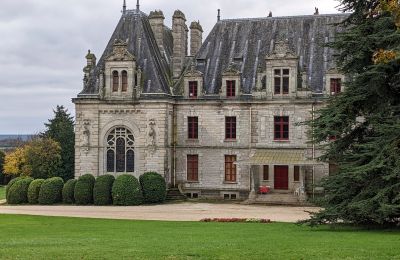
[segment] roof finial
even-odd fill
[[[126,0],[124,0],[123,3],[123,14],[126,14],[126,10],[127,8],[126,4]]]
[[[221,11],[219,8],[218,11],[217,21],[220,21],[221,19],[220,13]]]
[[[315,12],[314,15],[319,15],[319,10],[316,6],[315,8]]]
[[[269,11],[268,17],[273,17],[272,11]]]
[[[137,4],[136,7],[138,13],[140,10],[140,2],[141,1],[137,0]]]

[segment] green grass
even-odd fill
[[[5,199],[6,195],[5,197],[5,186],[1,186],[0,184],[0,200],[1,200]]]
[[[108,220],[28,216],[0,215],[0,259],[400,259],[400,231],[371,231],[345,227],[333,229],[327,226],[314,229],[297,226],[293,224],[275,223],[270,224],[175,222]]]

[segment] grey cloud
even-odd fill
[[[73,105],[70,100],[82,90],[82,69],[85,64],[84,56],[89,48],[100,57],[121,15],[122,0],[66,0],[62,1],[40,0],[1,0],[0,7],[0,134],[15,133],[36,133],[43,129],[43,124],[52,114],[52,109],[58,104],[66,106],[73,113]],[[319,7],[321,13],[334,13],[337,0],[271,0],[267,1],[253,0],[220,0],[210,1],[188,0],[149,0],[141,2],[141,9],[147,13],[152,10],[159,9],[163,10],[166,17],[166,25],[171,26],[171,18],[175,9],[181,9],[186,15],[188,22],[200,20],[205,30],[205,37],[216,23],[217,9],[222,9],[222,19],[250,17],[265,17],[270,10],[277,16],[312,14],[315,6]],[[136,0],[127,0],[129,9],[134,9],[136,4]]]

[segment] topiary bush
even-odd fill
[[[55,204],[61,202],[62,198],[62,191],[64,184],[63,179],[59,177],[52,177],[54,178],[46,179],[41,186],[39,194],[39,198],[38,200],[40,205],[50,205]]]
[[[31,204],[38,204],[39,202],[39,194],[41,186],[45,180],[43,179],[36,179],[31,182],[28,189],[28,203]]]
[[[92,204],[93,202],[93,188],[95,183],[95,179],[93,175],[89,174],[85,174],[78,178],[78,180],[75,186],[74,193],[74,195],[75,203],[79,205],[85,205]]]
[[[118,177],[117,177],[114,183],[112,188],[112,192],[113,204],[123,206],[140,205],[143,201],[143,197],[139,181],[133,175],[124,174]]]
[[[9,188],[7,200],[8,204],[21,204],[28,203],[28,189],[30,184],[33,180],[33,178],[27,177],[26,178],[22,178],[18,180]]]
[[[143,192],[144,201],[147,203],[159,203],[164,202],[166,198],[167,190],[165,179],[159,174],[155,172],[149,172],[145,173],[139,177],[140,184]]]
[[[18,177],[13,179],[8,183],[8,185],[6,187],[6,199],[8,202],[8,197],[10,188],[18,181],[26,177]]]
[[[95,182],[93,193],[93,198],[95,206],[96,205],[111,205],[112,203],[112,187],[115,180],[115,177],[111,175],[104,175],[99,177],[98,177]]]
[[[74,194],[74,192],[77,181],[76,179],[69,179],[64,185],[62,192],[62,197],[63,203],[67,204],[71,204],[75,203]]]

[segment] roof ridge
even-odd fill
[[[315,18],[324,17],[331,17],[348,16],[351,14],[347,13],[337,13],[335,14],[329,14],[309,15],[302,15],[284,16],[268,17],[264,17],[244,18],[237,18],[225,19],[221,19],[220,22],[231,21],[251,21],[270,20],[279,19],[298,18],[307,18],[311,17]]]

